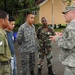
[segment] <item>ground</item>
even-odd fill
[[[56,74],[57,75],[63,75],[64,71],[64,67],[59,60],[59,55],[60,49],[57,44],[58,43],[54,43],[52,44],[53,50],[53,62],[52,60],[53,64],[53,70]],[[17,63],[18,75],[21,75],[20,70],[20,54],[18,50],[19,45],[15,43],[14,42],[15,48],[16,51],[15,51],[17,58]],[[46,61],[45,59],[43,64],[44,66],[43,65],[42,75],[47,75],[47,70]],[[37,50],[36,52],[36,62],[35,71],[35,75],[37,75]],[[27,75],[31,75],[29,73],[29,70],[27,74]]]

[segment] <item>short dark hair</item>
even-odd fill
[[[9,16],[9,22],[14,21],[15,21],[14,17],[13,16]]]
[[[34,15],[34,13],[32,12],[26,12],[26,17],[30,14]]]
[[[5,11],[1,10],[0,11],[0,18],[1,18],[5,19],[7,16],[8,15]]]
[[[41,20],[46,18],[44,17],[42,17]]]

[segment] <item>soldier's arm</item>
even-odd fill
[[[75,29],[70,29],[72,30],[68,31],[68,33],[66,37],[63,35],[61,39],[60,37],[58,40],[58,44],[60,48],[70,50],[68,49],[72,49],[75,45]]]
[[[0,55],[3,54],[5,54],[5,48],[3,47],[5,47],[4,43],[5,45],[4,40],[4,39],[0,33]]]
[[[18,31],[16,40],[19,45],[23,44],[22,43],[23,37],[23,27],[21,26]]]

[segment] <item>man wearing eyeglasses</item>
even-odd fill
[[[65,70],[64,75],[75,75],[75,5],[70,5],[72,6],[67,6],[63,12],[61,13],[63,13],[65,18],[65,22],[67,22],[68,23],[64,31],[62,32],[64,33],[56,33],[56,35],[54,36],[50,36],[50,39],[53,41],[57,41],[58,43],[58,45],[61,49],[59,57],[62,64],[65,65]]]
[[[38,57],[38,74],[36,75],[41,75],[41,71],[43,66],[42,67],[43,64],[44,56],[46,56],[47,64],[48,70],[48,74],[51,75],[56,75],[53,73],[51,60],[52,58],[52,51],[51,40],[49,38],[50,35],[55,35],[54,31],[53,30],[50,25],[47,24],[47,21],[45,17],[42,17],[41,21],[43,25],[42,26],[38,28],[37,35],[37,36],[39,43]]]

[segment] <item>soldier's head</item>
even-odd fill
[[[5,29],[9,31],[10,31],[14,29],[15,25],[15,20],[13,16],[9,16],[9,26]]]
[[[0,11],[0,27],[4,29],[8,27],[7,26],[9,25],[9,17],[7,13],[1,10]]]
[[[35,17],[33,13],[32,12],[28,12],[26,18],[27,23],[30,25],[32,25],[34,23],[34,19]]]
[[[70,23],[74,18],[75,20],[75,5],[70,5],[72,6],[66,6],[65,10],[61,13],[63,13],[65,18],[65,22]]]
[[[47,20],[44,16],[43,18],[42,16],[41,21],[43,25],[47,25]]]

